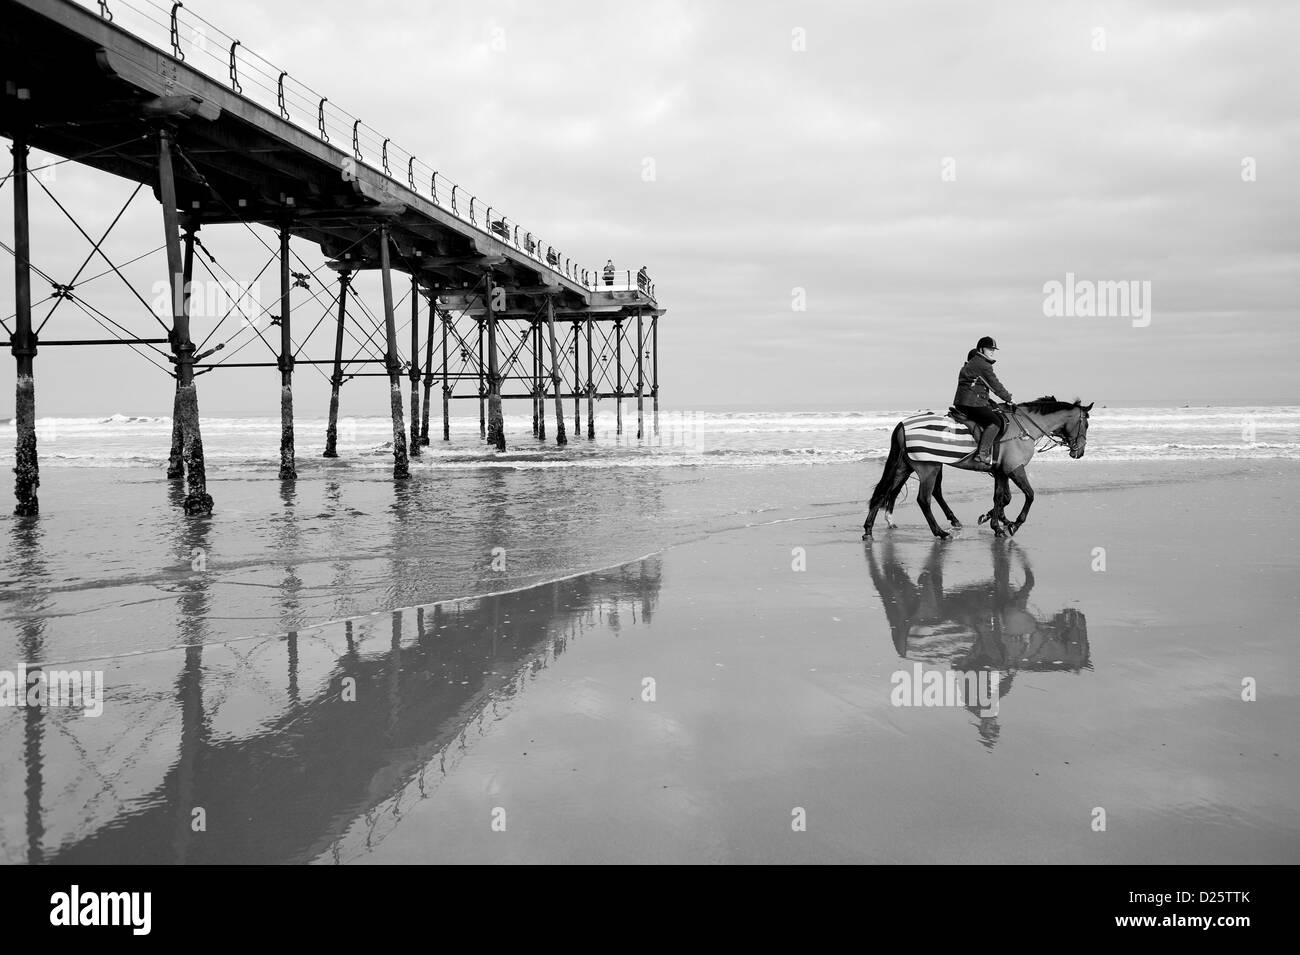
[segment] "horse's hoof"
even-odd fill
[[[978,524],[981,525],[988,521],[990,517],[990,515],[986,513],[979,516],[978,520]]]
[[[1008,535],[1014,537],[1019,529],[1019,525],[1014,523],[1013,523],[1007,527]]]
[[[950,526],[955,530],[959,530],[963,528],[962,522],[955,520],[950,522]]]
[[[940,531],[936,536],[938,540],[946,541],[950,540],[953,536],[951,534],[946,532]]]
[[[864,541],[872,541],[873,537],[871,533],[868,532],[863,534],[861,539]]]

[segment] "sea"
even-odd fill
[[[517,414],[518,404],[507,408],[506,430],[510,445],[505,453],[491,452],[480,443],[478,417],[453,417],[450,441],[442,441],[438,408],[431,423],[432,441],[415,465],[425,469],[664,468],[747,467],[842,463],[885,456],[894,424],[917,408],[872,411],[749,411],[661,410],[657,434],[651,413],[647,413],[646,439],[637,440],[635,407],[625,404],[623,434],[617,434],[616,417],[607,407],[598,412],[596,440],[586,441],[585,432],[563,449],[531,438],[531,416]],[[1300,406],[1094,408],[1090,416],[1088,456],[1106,461],[1298,458],[1300,454]],[[171,432],[171,418],[117,413],[99,416],[38,418],[37,427],[42,466],[156,469],[166,464]],[[256,472],[279,469],[280,417],[205,417],[201,423],[209,468]],[[388,417],[340,417],[338,448],[343,468],[382,469],[391,465],[391,422]],[[336,470],[341,464],[321,458],[327,421],[313,418],[295,420],[299,470]],[[0,461],[12,459],[13,424],[9,419],[0,433]],[[554,438],[553,409],[547,404],[548,425]],[[1056,460],[1047,454],[1038,463]]]

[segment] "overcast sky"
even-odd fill
[[[756,2],[528,3],[264,2],[191,0],[191,8],[587,265],[648,266],[668,313],[661,321],[661,384],[666,408],[737,402],[760,408],[821,404],[857,409],[947,405],[964,354],[983,333],[1000,340],[999,374],[1019,399],[1047,392],[1110,404],[1159,400],[1180,403],[1297,402],[1300,280],[1300,79],[1300,5],[1288,2],[1078,3]],[[38,414],[170,412],[170,380],[124,349],[44,349],[37,358]],[[1045,282],[1076,280],[1150,282],[1150,318],[1044,315]],[[265,369],[201,377],[200,406],[207,413],[278,413],[278,373]],[[50,188],[97,233],[133,188],[110,177],[63,165]],[[71,276],[88,248],[41,195],[34,196],[33,262],[56,276]],[[107,247],[121,261],[160,244],[158,207],[145,191]],[[231,262],[260,268],[255,242],[238,227],[217,227],[204,237]],[[101,279],[84,296],[151,335],[128,295]],[[320,414],[328,397],[321,375],[299,370],[298,410]],[[42,333],[48,339],[101,333],[66,306]],[[387,395],[377,382],[355,396],[350,413],[385,413]],[[12,185],[0,189],[0,237],[12,241]],[[13,361],[3,361],[0,414],[13,414]],[[165,269],[158,254],[132,272],[146,289]],[[13,312],[12,267],[0,269],[0,313]],[[321,254],[303,243],[298,251],[314,264]],[[324,333],[312,357],[330,356]]]

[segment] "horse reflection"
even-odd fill
[[[1008,695],[1018,671],[1080,671],[1091,667],[1085,614],[1069,607],[1047,618],[1030,609],[1027,602],[1036,582],[1027,555],[1018,547],[997,539],[989,541],[993,578],[952,588],[944,587],[944,562],[958,551],[937,541],[930,547],[923,567],[914,583],[892,543],[886,543],[882,553],[865,547],[870,574],[885,608],[893,643],[900,657],[936,667],[945,666],[960,673],[998,671],[998,699]],[[991,748],[1000,731],[996,715],[986,715],[978,705],[966,707],[977,719],[982,742]],[[1018,587],[1012,584],[1013,563],[1017,564],[1023,581]]]

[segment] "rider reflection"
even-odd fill
[[[937,668],[945,668],[964,673],[998,671],[997,690],[999,701],[1010,693],[1017,671],[1079,671],[1091,668],[1086,619],[1081,611],[1068,607],[1049,617],[1029,608],[1028,600],[1036,581],[1027,555],[1018,546],[996,539],[988,541],[992,564],[992,577],[954,587],[944,586],[944,563],[960,552],[937,541],[929,546],[923,567],[914,582],[893,542],[865,548],[869,570],[886,612],[894,648],[901,658]],[[979,705],[965,707],[977,718],[982,744],[992,748],[1000,731],[997,714],[987,715]],[[1017,565],[1022,584],[1013,586],[1013,563]]]

